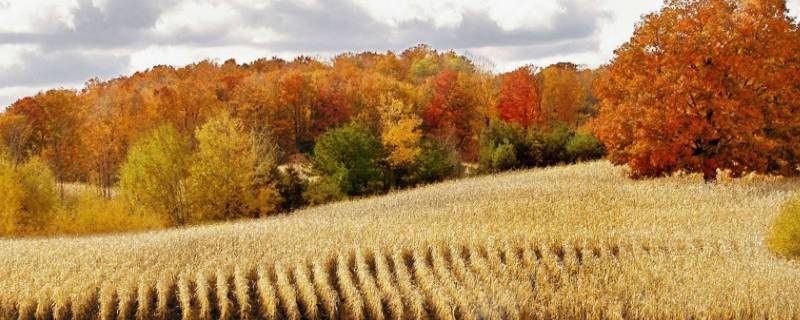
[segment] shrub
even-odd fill
[[[603,143],[596,137],[590,134],[576,133],[565,146],[565,150],[568,156],[569,160],[573,162],[578,161],[584,161],[602,158],[605,154],[605,149]]]
[[[404,182],[409,185],[423,184],[437,182],[461,175],[463,169],[458,152],[453,148],[435,139],[430,138],[428,139],[423,139],[420,145],[420,153],[415,157],[414,162],[407,176],[403,178]]]
[[[0,153],[0,235],[6,235],[15,234],[17,227],[17,217],[18,213],[21,208],[21,204],[25,195],[22,189],[19,187],[18,176],[12,162]]]
[[[796,197],[785,204],[781,212],[775,220],[767,240],[769,249],[780,256],[789,257],[800,257],[800,197]]]
[[[492,165],[493,170],[508,170],[513,169],[518,166],[518,162],[516,154],[514,145],[507,143],[501,145],[493,150],[491,159]]]
[[[354,122],[346,126],[327,131],[317,140],[311,160],[313,167],[318,174],[328,179],[326,183],[333,181],[337,182],[341,191],[346,194],[352,196],[363,195],[385,191],[384,174],[386,169],[385,154],[382,143],[367,127]]]
[[[537,166],[549,166],[563,163],[567,163],[571,161],[566,150],[567,143],[572,139],[574,132],[565,125],[558,124],[551,127],[531,132],[529,138],[537,142],[533,145],[537,146],[534,152],[539,155],[537,161]]]
[[[7,157],[0,155],[0,235],[10,235],[20,233],[40,232],[49,219],[58,202],[58,193],[56,189],[54,176],[48,167],[38,158],[33,158],[23,165],[15,166]]]
[[[176,225],[187,223],[189,219],[189,213],[186,195],[185,180],[188,176],[188,165],[190,160],[191,150],[189,141],[183,137],[171,125],[162,125],[150,131],[136,141],[130,149],[127,157],[121,168],[120,186],[124,197],[134,205],[168,218],[171,224]]]
[[[340,183],[331,177],[324,177],[310,183],[307,189],[303,194],[303,197],[309,205],[318,205],[346,199],[347,195],[341,190]]]
[[[117,198],[109,200],[99,196],[92,191],[80,193],[73,206],[57,210],[48,228],[48,233],[58,235],[73,235],[124,232],[157,229],[166,226],[167,222],[163,216],[143,210],[133,211],[121,198]]]
[[[483,171],[492,171],[505,170],[518,167],[526,167],[535,165],[536,161],[536,157],[532,152],[534,148],[533,141],[528,138],[524,129],[516,124],[512,124],[500,121],[495,121],[485,128],[481,134],[480,143],[480,156],[479,165]],[[502,167],[497,167],[495,159],[502,160]],[[498,153],[497,149],[501,148],[505,149]]]
[[[284,172],[280,172],[277,184],[277,189],[281,196],[283,201],[281,203],[281,210],[286,212],[298,209],[306,205],[307,202],[303,195],[308,188],[307,182],[301,178],[297,170],[292,167],[288,167]]]

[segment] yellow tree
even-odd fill
[[[195,220],[223,220],[264,215],[274,212],[280,204],[280,196],[273,184],[262,180],[263,176],[274,164],[274,158],[259,153],[256,137],[245,131],[242,123],[225,112],[210,120],[196,131],[198,149],[192,160],[192,164],[189,170],[189,179],[187,183]],[[269,160],[273,163],[262,163]]]
[[[188,168],[191,152],[191,146],[188,140],[179,134],[176,129],[169,124],[165,124],[151,130],[138,140],[132,146],[121,169],[120,185],[123,195],[135,206],[166,217],[174,225],[181,225],[189,222],[189,214],[185,182],[188,175]]]
[[[412,107],[393,97],[383,98],[384,101],[379,108],[381,117],[382,129],[382,133],[381,137],[385,148],[389,151],[388,160],[392,166],[397,167],[407,165],[414,161],[420,151],[419,143],[422,136],[421,128],[422,122],[421,118],[414,112]]]
[[[547,123],[559,122],[571,126],[575,125],[578,119],[578,110],[583,106],[585,99],[585,92],[577,65],[570,63],[558,63],[542,70],[540,74],[541,82],[541,105],[546,124]]]

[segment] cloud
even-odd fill
[[[0,91],[0,107],[11,102],[10,92],[28,92],[20,88],[36,88],[79,84],[94,76],[106,79],[161,64],[181,65],[206,58],[248,60],[276,55],[287,58],[299,54],[328,57],[339,52],[401,50],[420,43],[426,43],[436,48],[476,53],[494,59],[500,71],[526,63],[548,61],[569,57],[583,59],[575,62],[595,65],[603,63],[630,32],[643,7],[660,6],[661,0],[638,1],[634,4],[610,0],[513,0],[488,2],[480,0],[413,0],[380,2],[365,0],[231,0],[60,0],[18,1],[0,0],[0,20],[9,22],[0,26]],[[621,21],[629,27],[620,29],[613,25]],[[610,45],[606,38],[614,38]]]
[[[73,51],[60,51],[52,53],[46,53],[34,51],[28,51],[20,62],[0,69],[0,87],[38,86],[47,85],[57,86],[67,83],[79,83],[94,77],[108,78],[118,76],[127,71],[128,57],[103,54],[86,53]]]

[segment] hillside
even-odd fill
[[[751,318],[800,318],[800,265],[773,257],[762,242],[769,223],[789,195],[800,186],[800,180],[758,177],[707,184],[700,175],[633,182],[625,177],[624,169],[602,161],[583,164],[459,180],[390,195],[303,210],[295,214],[260,220],[140,234],[81,238],[0,241],[0,318],[79,318],[88,316],[132,318],[168,317],[201,318],[251,317],[312,318],[529,318],[533,317],[674,318],[700,317]]]

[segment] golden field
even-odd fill
[[[628,180],[625,169],[601,161],[583,164],[459,180],[383,196],[308,209],[289,215],[260,220],[127,235],[44,239],[0,240],[0,319],[152,319],[282,318],[393,319],[433,318],[442,319],[618,318],[763,318],[788,319],[800,317],[800,264],[771,256],[763,241],[770,224],[782,205],[800,185],[800,180],[758,177],[707,184],[697,175],[642,181]]]

